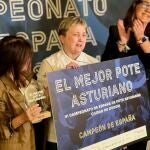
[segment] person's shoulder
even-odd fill
[[[60,50],[52,54],[45,58],[45,59],[49,59],[54,57],[57,56],[60,52]]]
[[[60,61],[63,56],[63,52],[64,51],[60,50],[58,51],[53,54],[52,54],[44,59],[43,59],[42,63],[46,65],[46,64],[50,65],[48,64],[55,64],[59,61],[60,63]]]
[[[42,60],[44,61],[51,60],[56,58],[60,56],[61,55],[61,51],[63,50],[60,50],[52,54],[44,59]]]
[[[82,52],[83,56],[84,54],[85,56],[91,63],[96,63],[100,61],[96,58],[84,52]]]

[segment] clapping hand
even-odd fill
[[[124,44],[127,44],[128,41],[130,36],[130,31],[133,29],[129,28],[128,29],[126,32],[124,25],[123,20],[119,19],[117,25],[119,33],[120,38],[120,42]]]
[[[133,30],[135,37],[137,41],[141,39],[144,35],[145,29],[147,25],[146,23],[142,23],[139,19],[135,19],[133,22],[132,30]]]

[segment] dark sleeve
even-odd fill
[[[119,52],[118,47],[116,43],[119,39],[119,35],[117,26],[110,26],[109,31],[109,35],[105,48],[104,53],[102,55],[101,61],[104,61],[118,58],[123,57],[120,55],[123,55]]]

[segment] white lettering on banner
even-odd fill
[[[56,18],[61,18],[62,17],[61,4],[61,0],[57,0],[55,5],[54,2],[50,0],[47,0],[46,3],[47,3],[46,8],[47,19],[51,19],[52,17],[51,9],[55,15],[56,16],[58,17]]]
[[[73,14],[75,14],[75,16],[79,16],[80,15],[74,0],[68,0],[65,8],[64,17],[68,17],[70,13]]]
[[[40,31],[34,31],[33,33],[32,31],[32,36],[33,46],[34,52],[38,52],[37,49],[38,51],[38,46],[44,44],[46,40],[46,36],[45,33],[44,33]]]
[[[7,6],[5,2],[1,1],[0,2],[0,15],[1,15],[5,14],[7,10]]]
[[[16,35],[20,37],[22,37],[27,40],[29,40],[29,38],[27,34],[28,33],[22,32],[17,32]]]
[[[97,43],[92,31],[91,27],[88,27],[87,30],[87,43],[92,43],[93,46],[97,46]]]
[[[84,16],[88,16],[88,2],[93,0],[78,0],[79,2],[83,2],[83,12]]]
[[[70,92],[71,88],[72,87],[68,86],[66,79],[65,80],[64,78],[62,83],[62,80],[56,80],[55,83],[56,87],[56,91],[59,92],[68,91],[69,90]],[[61,84],[63,83],[63,85]],[[64,87],[64,91],[63,89]],[[63,88],[62,89],[62,87],[63,87]]]
[[[65,118],[74,117],[88,112],[89,114],[90,112],[91,116],[96,116],[94,115],[100,114],[104,112],[106,112],[112,110],[117,109],[121,107],[121,103],[125,102],[126,101],[135,99],[141,97],[141,95],[142,94],[138,93],[134,95],[133,95],[123,98],[112,101],[106,101],[104,104],[103,102],[95,106],[90,105],[88,105],[92,107],[85,108],[71,112],[67,114],[65,114]],[[76,95],[73,95],[74,103],[75,104],[78,106],[80,106],[80,103],[77,98]]]
[[[93,9],[92,9],[96,15],[100,16],[104,15],[107,10],[107,0],[78,0],[79,2],[83,2],[83,12],[84,16],[88,16],[89,15],[88,8],[88,2],[93,2]],[[99,8],[101,5],[101,9]]]
[[[23,4],[24,4],[23,0],[16,0],[18,1],[14,0],[10,0],[9,3],[10,9],[10,13],[12,21],[25,21],[25,15],[23,15],[24,11],[24,9]]]
[[[114,68],[116,69],[116,78],[120,78],[118,77],[122,76],[126,77],[134,74],[139,74],[140,72],[140,64],[138,63],[133,63],[135,64],[123,65],[122,67],[118,67]]]
[[[39,0],[28,0],[28,2],[27,2],[24,0],[9,0],[9,6],[4,0],[0,0],[0,15],[4,15],[8,10],[8,6],[10,10],[10,16],[11,21],[25,21],[27,16],[27,14],[29,18],[34,21],[38,21],[42,19],[42,16],[47,17],[46,19],[52,19],[52,13],[56,18],[60,18],[67,17],[71,14],[73,15],[80,16],[80,14],[77,6],[74,0],[66,0],[65,3],[66,1],[65,8],[63,5],[64,10],[64,14],[62,14],[62,3],[64,3],[64,1],[62,0],[55,0],[55,4],[53,0],[47,0],[43,1]],[[94,7],[90,9],[97,15],[100,16],[104,15],[107,9],[107,1],[105,0],[78,0],[78,3],[82,3],[82,9],[79,11],[83,10],[83,16],[88,16],[89,14],[89,7],[88,3],[91,2],[93,6]],[[45,14],[44,13],[45,8],[46,9]],[[25,13],[28,12],[28,14]],[[27,8],[27,12],[26,10]]]
[[[124,65],[117,67],[115,67],[115,73],[113,74],[112,70],[108,68],[104,69],[97,70],[94,72],[86,72],[82,74],[72,76],[73,82],[74,83],[71,83],[64,78],[56,80],[55,81],[55,89],[58,95],[64,92],[68,92],[72,91],[72,108],[82,106],[91,103],[94,101],[100,102],[98,101],[106,99],[123,94],[131,93],[133,90],[133,83],[129,80],[125,80],[121,82],[115,82],[110,84],[110,83],[114,78],[123,77],[131,76],[136,75],[141,73],[140,69],[140,65],[139,62],[135,62],[135,63]],[[135,98],[131,96],[126,97],[124,100],[127,100],[133,98]],[[89,89],[89,87],[93,87],[95,84],[95,88],[90,90],[86,90],[84,89]],[[114,109],[120,105],[114,107],[110,107],[109,110]],[[73,90],[76,89],[81,89],[76,92],[73,92],[77,90]],[[112,104],[114,104],[119,101],[119,100],[113,103],[112,101]],[[104,86],[103,84],[105,81],[106,85]],[[72,85],[73,87],[70,86]]]
[[[28,3],[28,8],[31,8],[29,9],[28,9],[28,13],[32,20],[37,21],[35,20],[40,20],[43,14],[43,10],[42,3],[40,0],[35,0],[37,1],[30,0]],[[33,7],[34,5],[37,6],[37,13],[35,16],[34,12],[34,8],[36,7]]]
[[[126,77],[129,76],[136,75],[142,72],[140,70],[140,66],[139,62],[135,63],[126,65],[123,65],[119,67],[115,67],[115,74],[112,74],[112,70],[108,68],[107,68],[103,70],[101,69],[91,73],[89,72],[86,73],[86,71],[84,74],[74,75],[73,78],[74,83],[72,84],[77,90],[77,88],[81,88],[89,86],[93,86],[94,85],[103,83],[107,81],[107,82],[111,81],[115,78],[118,78],[118,76]],[[117,93],[118,95],[120,90],[121,93],[125,93],[126,91],[126,89],[129,91],[132,89],[132,85],[129,81],[125,81],[127,82],[121,84],[119,83],[118,82],[119,88],[119,89],[115,85],[111,85],[113,86],[113,93]],[[107,88],[104,87],[100,89],[103,91],[103,95],[105,94],[107,99],[108,95],[112,95],[111,88],[111,86],[107,86]],[[65,86],[67,82],[66,79],[59,79],[61,80],[61,84],[60,82],[58,83],[62,85],[60,86],[59,86],[59,90],[56,92],[63,92],[65,91],[64,84]],[[126,73],[124,73],[124,68],[126,68]],[[118,70],[122,70],[118,72]],[[126,86],[127,88],[124,88]],[[60,89],[61,86],[62,89]],[[115,94],[113,94],[114,97]],[[71,88],[70,89],[71,91]]]
[[[57,46],[60,50],[62,47],[62,45],[56,30],[52,30],[49,37],[47,46],[46,50],[47,48],[47,51],[50,51],[52,48],[53,47]]]
[[[88,103],[93,103],[93,101],[99,101],[106,98],[117,96],[123,94],[129,93],[132,92],[133,88],[132,82],[130,81],[126,81],[128,82],[117,83],[119,84],[114,84],[110,86],[100,88],[96,89],[83,92],[82,92],[78,94],[77,95],[73,94],[72,99],[72,108],[74,108],[76,106],[86,105]]]
[[[100,82],[102,82],[112,80],[112,71],[109,69],[105,69],[107,70],[100,70],[96,72],[95,71],[93,75],[89,74],[91,73],[82,74],[84,75],[74,76],[74,80],[75,86],[76,88],[83,87],[91,85],[94,85]]]
[[[95,0],[94,2],[93,0],[93,3],[95,14],[99,16],[103,16],[107,10],[107,4],[106,0],[101,0],[101,5],[99,6],[102,6],[100,11],[98,7],[99,5],[98,6],[99,0]]]

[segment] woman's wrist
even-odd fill
[[[14,129],[18,128],[20,126],[26,122],[29,121],[27,115],[24,113],[22,113],[22,114],[12,119],[11,123],[11,127]]]
[[[130,47],[128,46],[126,42],[117,41],[117,44],[120,52],[124,52],[127,53],[130,49]]]
[[[143,37],[141,38],[136,41],[138,45],[140,45],[147,41],[149,41],[149,38],[148,37],[144,35],[145,36],[141,36]]]
[[[119,40],[118,42],[117,40],[117,44],[121,46],[125,46],[127,43],[128,42],[123,42]]]

